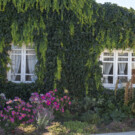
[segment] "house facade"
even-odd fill
[[[124,87],[128,81],[132,78],[133,80],[133,87],[135,87],[135,76],[134,78],[135,70],[135,54],[133,50],[128,48],[128,49],[123,50],[117,49],[109,50],[105,49],[101,54],[99,59],[102,63],[101,67],[102,69],[102,73],[103,77],[102,78],[102,82],[103,86],[107,88],[114,89],[116,85],[116,84],[118,80],[118,88]],[[34,47],[30,46],[27,46],[24,44],[20,47],[12,44],[11,50],[9,53],[11,61],[11,64],[9,64],[10,69],[7,73],[7,77],[8,81],[11,81],[15,83],[29,83],[34,82],[37,78],[35,74],[35,66],[37,62],[37,59]]]

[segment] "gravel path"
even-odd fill
[[[114,133],[107,133],[97,134],[93,134],[96,135],[135,135],[135,131],[130,131],[132,132],[126,132]]]

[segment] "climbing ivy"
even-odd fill
[[[106,48],[111,49],[116,48],[116,49],[120,48],[124,49],[129,47],[135,49],[135,12],[133,9],[129,9],[123,8],[111,3],[101,4],[96,3],[94,0],[0,0],[0,83],[6,83],[6,73],[8,69],[7,64],[11,62],[8,56],[8,50],[10,50],[10,43],[21,46],[23,44],[30,45],[34,45],[37,56],[38,61],[36,65],[37,82],[39,85],[43,85],[45,89],[52,89],[57,87],[60,91],[61,90],[67,89],[71,95],[74,95],[80,97],[91,94],[92,91],[100,90],[102,85],[101,81],[101,77],[102,77],[99,59],[100,53]]]

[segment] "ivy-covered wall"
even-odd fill
[[[101,52],[106,48],[110,49],[115,48],[121,48],[123,49],[128,47],[135,48],[135,10],[123,8],[118,6],[114,4],[107,3],[103,5],[97,3],[93,0],[25,0],[0,0],[0,84],[2,85],[8,82],[6,80],[7,63],[10,62],[7,51],[10,49],[10,43],[14,43],[16,45],[20,45],[24,42],[27,46],[30,43],[35,44],[35,48],[38,60],[36,67],[36,72],[38,79],[36,83],[44,86],[44,89],[51,89],[58,88],[60,92],[65,89],[69,90],[70,94],[81,97],[91,94],[91,91],[95,91],[100,90],[102,85],[101,78],[102,77],[100,65],[101,64],[98,60]]]

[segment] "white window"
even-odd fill
[[[35,51],[32,47],[23,45],[24,46],[20,47],[12,45],[10,55],[11,62],[10,71],[8,73],[8,80],[14,82],[34,82],[36,78],[35,74],[34,73],[35,69],[35,65],[37,61]]]
[[[126,85],[126,82],[130,80],[132,77],[133,75],[133,87],[135,87],[135,76],[134,78],[135,72],[135,52],[134,54],[132,50],[127,49],[125,50],[115,50],[111,51],[105,50],[101,55],[100,59],[103,63],[102,68],[103,77],[102,82],[103,80],[103,86],[106,87],[110,88],[114,88],[116,84],[116,82],[119,78],[119,83],[118,87],[122,87]]]

